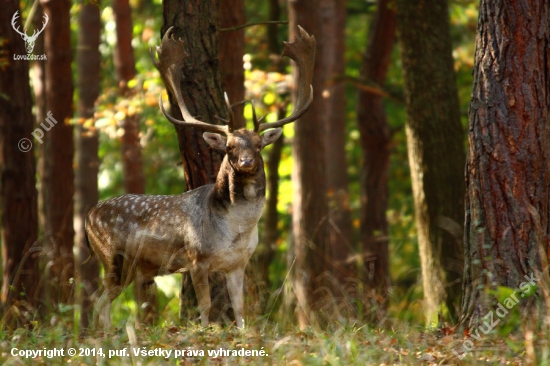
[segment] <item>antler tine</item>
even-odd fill
[[[254,104],[251,100],[252,112],[254,128],[255,133],[256,132],[260,132],[260,122],[257,117]]]
[[[234,130],[234,114],[232,109],[232,105],[230,104],[228,96],[226,92],[224,92],[224,97],[225,101],[228,111],[229,116],[228,125],[228,129],[231,134]]]
[[[293,113],[288,117],[278,121],[269,123],[263,123],[258,126],[258,132],[273,128],[280,127],[296,120],[307,111],[313,99],[313,88],[311,84],[315,59],[315,48],[316,42],[314,36],[310,36],[302,27],[298,26],[298,33],[293,42],[284,42],[284,47],[283,56],[287,56],[296,62],[299,71],[298,84],[298,96]]]
[[[42,33],[46,26],[49,20],[49,18],[47,14],[44,14],[44,20],[42,29],[38,32],[38,34]]]
[[[15,23],[17,19],[18,17],[19,19],[19,14],[18,16],[19,11],[15,11],[17,12],[13,15],[11,24],[12,24],[13,29],[19,34],[22,36],[26,36],[26,33],[24,33],[19,30],[19,26],[16,27]]]
[[[156,59],[154,51],[150,48],[150,54],[154,65],[159,71],[162,79],[169,92],[175,97],[183,118],[183,120],[179,120],[174,118],[167,113],[163,106],[161,97],[159,100],[160,108],[164,115],[171,123],[182,126],[196,127],[207,131],[228,134],[228,126],[214,125],[197,120],[190,114],[184,102],[180,89],[181,70],[184,63],[188,56],[184,49],[182,39],[176,40],[172,33],[173,27],[170,27],[164,35],[160,46],[155,47],[158,54],[158,62]]]

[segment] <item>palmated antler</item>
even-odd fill
[[[267,129],[281,127],[296,120],[307,111],[313,99],[313,88],[311,84],[312,80],[315,58],[315,48],[316,44],[315,37],[308,34],[302,27],[298,26],[298,33],[293,42],[284,42],[284,50],[282,55],[287,56],[296,62],[299,71],[298,84],[298,96],[293,113],[290,116],[278,121],[269,123],[260,123],[261,121],[256,118],[254,112],[254,121],[255,131],[259,133]]]
[[[173,26],[165,33],[160,46],[156,47],[158,57],[157,62],[154,52],[150,50],[153,63],[160,73],[164,83],[169,91],[175,97],[184,120],[179,120],[169,115],[164,108],[160,97],[159,102],[161,111],[168,120],[176,125],[196,127],[207,131],[228,134],[233,132],[233,116],[232,107],[225,95],[225,99],[229,114],[229,120],[219,119],[227,123],[227,126],[215,125],[196,120],[189,112],[183,100],[180,89],[181,70],[185,61],[189,56],[184,49],[184,44],[182,40],[176,40],[172,34]],[[263,118],[258,119],[253,108],[254,131],[258,133],[268,129],[280,127],[296,120],[307,111],[313,99],[313,88],[311,84],[315,58],[315,38],[311,36],[302,28],[298,25],[298,34],[293,42],[285,42],[283,56],[288,56],[296,62],[299,71],[298,84],[298,96],[293,113],[288,117],[278,121],[269,123],[261,123]]]
[[[159,98],[159,103],[161,111],[168,120],[174,124],[184,126],[196,127],[207,131],[227,134],[233,132],[232,117],[232,113],[230,107],[230,117],[228,126],[215,125],[203,122],[196,119],[190,114],[183,100],[180,88],[181,70],[185,61],[189,56],[184,49],[184,42],[180,39],[176,40],[172,33],[173,27],[170,27],[165,34],[160,46],[155,47],[158,54],[158,62],[152,49],[150,51],[151,57],[154,65],[159,71],[165,85],[171,94],[175,97],[183,118],[183,120],[179,120],[169,115],[164,108],[161,98]]]

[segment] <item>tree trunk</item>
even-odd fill
[[[234,104],[243,101],[245,96],[243,57],[245,52],[244,39],[244,28],[236,31],[228,31],[220,32],[219,37],[219,47],[218,54],[221,72],[223,80],[223,88],[228,95],[230,103]],[[244,24],[246,20],[245,15],[244,0],[220,0],[220,27],[225,28],[232,27]],[[234,115],[234,125],[235,129],[246,127],[246,125],[243,113],[244,105],[240,104],[233,109]]]
[[[271,282],[269,278],[269,267],[275,255],[277,240],[279,238],[278,221],[279,216],[277,211],[278,193],[278,185],[279,177],[278,170],[281,158],[282,149],[284,145],[284,135],[282,135],[271,146],[266,164],[267,170],[267,175],[266,186],[268,195],[264,212],[264,224],[262,238],[256,250],[257,267],[261,284],[266,290],[266,296],[261,296],[264,303],[262,306],[264,309],[269,297],[269,290],[271,286]],[[287,109],[280,105],[278,113],[278,120],[285,118]]]
[[[388,175],[391,146],[391,134],[385,111],[383,97],[360,89],[358,93],[357,116],[358,125],[361,135],[361,142],[363,154],[361,180],[361,246],[363,261],[362,279],[368,291],[366,298],[374,302],[373,309],[380,309],[384,312],[389,304],[388,292],[390,281],[389,276],[388,223],[386,213],[388,205]],[[368,42],[362,63],[361,76],[370,82],[383,86],[385,82],[387,70],[390,64],[394,43],[396,27],[396,16],[394,8],[389,6],[391,0],[378,0],[377,9],[369,31]],[[377,320],[376,316],[371,320]]]
[[[129,0],[115,0],[113,6],[116,24],[117,44],[114,55],[115,64],[121,95],[130,100],[134,91],[128,87],[128,82],[136,76],[135,62],[132,44],[133,28]],[[123,169],[123,181],[125,194],[145,194],[145,178],[143,170],[143,162],[139,134],[139,115],[133,114],[128,107],[122,125],[124,132],[121,141],[121,150]],[[153,324],[158,317],[156,287],[154,283],[145,283],[137,276],[134,281],[134,295],[137,305],[139,319]]]
[[[267,24],[267,38],[268,46],[270,53],[280,55],[280,43],[278,35],[279,26],[276,24]],[[279,21],[281,17],[281,6],[279,0],[268,0],[269,4],[269,21]]]
[[[114,56],[115,67],[118,79],[119,85],[122,90],[126,91],[127,87],[127,83],[135,77],[136,73],[134,55],[132,44],[133,32],[133,28],[131,15],[131,8],[128,0],[114,0],[113,5],[113,9],[115,17],[117,40]]]
[[[174,36],[184,41],[186,52],[190,55],[182,71],[183,75],[180,87],[186,104],[191,114],[208,123],[220,124],[216,117],[228,118],[222,88],[222,76],[220,70],[218,56],[218,32],[219,24],[218,1],[184,0],[168,0],[163,3],[163,20],[162,35],[171,26],[175,27]],[[201,136],[203,132],[197,129],[175,126],[188,190],[207,184],[214,183],[223,155],[209,148]],[[224,278],[219,273],[209,276],[211,287],[212,306],[209,318],[219,321],[227,317],[226,309],[230,302],[224,283]],[[180,318],[196,317],[196,299],[189,274],[183,274],[180,301]],[[171,97],[171,110],[174,117],[182,119],[177,104]]]
[[[353,244],[353,233],[349,193],[349,184],[346,153],[346,103],[345,82],[334,83],[331,79],[345,74],[345,39],[346,17],[346,0],[324,0],[320,2],[321,19],[323,26],[324,53],[321,57],[326,64],[325,85],[322,92],[323,98],[322,103],[319,99],[315,102],[322,104],[325,110],[323,114],[324,118],[323,124],[327,126],[326,137],[326,173],[329,209],[330,207],[328,231],[331,250],[334,275],[340,284],[355,285],[355,281],[347,282],[357,277],[356,263],[349,261],[355,251]]]
[[[297,316],[301,328],[316,321],[314,312],[327,297],[326,291],[317,291],[321,289],[329,289],[334,296],[334,289],[331,284],[331,275],[325,273],[331,269],[331,260],[330,243],[327,239],[328,233],[328,210],[325,162],[326,128],[321,122],[324,111],[322,93],[325,76],[324,55],[321,19],[317,1],[309,0],[297,0],[289,4],[290,37],[292,41],[298,25],[302,26],[308,33],[317,36],[317,54],[313,76],[314,101],[307,112],[294,124],[295,134],[293,144],[294,163],[292,177],[294,188],[293,211],[293,230],[296,261],[295,266],[295,289],[298,302]],[[292,98],[297,99],[295,87]]]
[[[1,309],[3,321],[7,324],[18,326],[33,319],[36,302],[36,291],[39,280],[38,259],[34,245],[37,239],[37,193],[35,185],[35,161],[32,148],[34,141],[31,134],[33,130],[32,101],[29,84],[29,62],[21,60],[13,60],[14,55],[27,55],[24,42],[11,28],[11,18],[19,8],[19,2],[14,0],[3,1],[3,9],[0,15],[0,38],[4,40],[3,49],[7,62],[0,74],[0,199],[2,210],[0,223],[2,247],[2,263],[3,273],[1,299]]]
[[[413,190],[424,291],[424,307],[428,322],[435,322],[439,306],[445,300],[449,313],[454,319],[461,294],[461,281],[463,265],[463,244],[448,230],[453,226],[461,227],[464,215],[464,180],[463,173],[465,158],[457,90],[453,65],[448,6],[447,1],[435,0],[397,0],[398,33],[403,67],[407,122],[406,126],[409,160]]]
[[[218,58],[218,35],[217,31],[219,20],[217,1],[213,3],[194,0],[172,0],[164,2],[164,22],[162,30],[162,35],[170,26],[175,26],[175,36],[181,38],[185,43],[185,48],[189,56],[187,63],[183,69],[183,76],[181,86],[182,95],[189,110],[194,116],[199,116],[208,123],[221,124],[215,117],[217,115],[227,119],[227,113],[221,86],[222,82]],[[223,157],[221,153],[211,150],[202,137],[202,131],[196,129],[175,126],[186,180],[187,188],[192,189],[208,184],[214,183]],[[179,108],[171,98],[172,116],[182,119]]]
[[[81,286],[79,301],[81,309],[80,324],[81,329],[87,328],[93,312],[93,296],[99,286],[99,265],[96,256],[90,258],[88,262],[84,263],[91,256],[85,237],[85,219],[90,208],[96,205],[98,201],[98,172],[99,168],[98,147],[98,131],[93,127],[95,104],[100,92],[100,66],[101,56],[99,51],[101,24],[99,4],[83,4],[79,16],[79,47],[77,53],[78,83],[79,94],[78,113],[80,120],[77,129],[76,141],[77,149],[77,166],[75,184],[75,220],[76,242],[78,247],[77,266],[80,288]]]
[[[469,113],[469,156],[466,169],[467,180],[465,236],[465,272],[461,322],[473,329],[496,304],[486,291],[501,286],[516,288],[530,276],[548,270],[541,266],[541,259],[545,261],[550,249],[550,116],[550,32],[548,26],[550,11],[548,1],[522,3],[481,0],[477,32],[473,89]]]
[[[284,144],[284,134],[271,145],[266,162],[267,173],[266,190],[268,195],[266,200],[263,218],[263,226],[262,235],[255,252],[253,256],[255,267],[259,275],[259,281],[262,286],[261,295],[261,307],[265,312],[271,292],[271,282],[269,278],[269,266],[275,257],[277,241],[280,233],[278,227],[279,217],[277,208],[279,187],[279,175],[278,170],[281,158],[281,155]],[[270,54],[275,56],[280,60],[282,42],[281,44],[278,39],[278,33],[279,29],[277,24],[269,24],[267,27],[267,33],[268,47]],[[279,21],[281,13],[280,5],[278,0],[269,0],[269,21]],[[288,104],[287,99],[290,99],[290,95],[282,96],[284,102],[277,106],[277,112],[278,120],[282,119],[286,117]],[[285,65],[280,61],[275,63],[274,68],[278,73],[285,73]]]
[[[73,140],[73,129],[69,122],[73,112],[73,86],[71,65],[72,59],[70,19],[71,2],[66,0],[47,1],[41,0],[41,3],[50,20],[44,32],[45,42],[45,52],[47,56],[46,69],[46,97],[48,116],[43,128],[45,147],[43,190],[47,240],[49,277],[48,304],[72,303],[74,287],[72,280],[75,272],[73,250],[74,235],[73,218],[74,177],[73,168],[74,145]]]

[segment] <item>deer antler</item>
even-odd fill
[[[288,117],[278,121],[269,123],[261,123],[256,118],[254,122],[256,132],[260,132],[272,128],[280,127],[296,120],[307,111],[313,99],[313,88],[311,84],[313,73],[315,57],[315,48],[316,42],[314,36],[310,36],[304,29],[298,26],[298,33],[293,42],[285,42],[283,56],[288,56],[296,62],[299,71],[298,84],[298,96],[293,113]]]
[[[164,108],[161,97],[159,99],[160,108],[165,117],[174,124],[184,126],[196,127],[207,131],[227,134],[233,131],[232,118],[230,118],[228,126],[215,125],[203,122],[196,119],[190,114],[184,102],[180,89],[181,70],[185,61],[189,56],[184,49],[184,42],[180,39],[176,40],[172,33],[173,27],[170,27],[165,34],[160,46],[155,47],[158,54],[158,60],[157,62],[153,49],[149,50],[154,65],[159,71],[165,85],[170,93],[175,97],[183,118],[183,120],[179,120],[169,115]]]
[[[42,33],[46,26],[49,20],[49,18],[47,14],[44,14],[45,22],[43,22],[43,26],[41,30],[37,32],[38,31],[34,30],[33,35],[27,38],[32,41],[36,40],[37,37]]]
[[[17,18],[19,17],[18,12],[20,11],[16,11],[12,18],[11,24],[14,30],[24,38],[24,39],[29,37],[24,33],[20,31],[19,30],[19,26],[16,27],[15,23]]]

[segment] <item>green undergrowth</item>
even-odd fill
[[[182,326],[165,321],[155,327],[137,326],[131,319],[121,328],[116,328],[111,332],[91,331],[86,334],[79,334],[73,330],[72,322],[66,319],[55,318],[46,326],[37,325],[35,329],[21,329],[0,332],[0,365],[68,364],[83,365],[238,365],[387,365],[399,364],[410,365],[420,364],[431,365],[480,365],[495,364],[520,365],[527,364],[529,348],[534,349],[538,360],[537,364],[548,364],[548,340],[540,334],[532,334],[532,341],[527,339],[521,331],[503,338],[496,333],[489,333],[474,343],[472,351],[464,353],[465,338],[445,328],[429,330],[413,327],[401,321],[385,329],[353,323],[349,324],[333,323],[324,330],[312,328],[300,330],[295,326],[287,325],[284,329],[277,323],[260,320],[241,330],[231,326],[223,327],[216,325],[205,328],[190,324]],[[25,358],[25,351],[44,351],[39,357]],[[63,351],[63,355],[50,353],[55,349]],[[69,349],[75,349],[76,355],[68,356]]]

